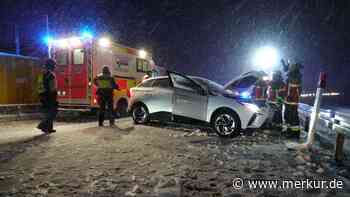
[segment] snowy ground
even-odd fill
[[[227,196],[233,197],[244,196],[350,196],[349,170],[347,166],[336,166],[332,161],[332,153],[319,148],[310,152],[299,152],[288,150],[285,145],[286,140],[281,136],[279,131],[264,131],[248,132],[238,137],[231,139],[221,139],[212,133],[208,133],[208,129],[199,129],[192,126],[182,127],[175,124],[166,124],[153,123],[147,126],[135,125],[128,118],[117,121],[118,128],[98,128],[96,122],[75,123],[71,122],[61,122],[56,125],[57,133],[50,135],[44,135],[35,129],[37,121],[0,122],[0,196],[115,196],[194,196],[203,197],[210,196],[214,197]],[[235,190],[232,186],[232,180],[238,177],[245,179],[271,179],[303,180],[307,178],[323,180],[336,178],[343,181],[344,189],[335,190],[317,189],[279,189],[253,190],[244,185],[243,189]]]

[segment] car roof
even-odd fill
[[[155,80],[166,79],[170,78],[167,76],[155,76],[157,77],[152,77],[145,80],[142,82],[148,82],[146,81]]]

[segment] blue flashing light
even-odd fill
[[[93,33],[89,31],[86,30],[82,32],[81,36],[84,38],[92,39],[93,37]]]
[[[43,40],[44,40],[45,44],[47,45],[51,44],[54,40],[51,36],[45,36]]]
[[[242,92],[240,94],[240,98],[245,99],[250,99],[251,97],[250,93],[247,91]]]

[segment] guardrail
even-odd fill
[[[320,112],[319,118],[327,123],[328,127],[333,130],[342,130],[342,131],[345,135],[350,136],[350,114],[345,113],[336,111],[337,110],[325,109],[321,109]],[[311,115],[313,107],[309,105],[300,103],[302,104],[299,104],[299,115],[301,115],[301,117],[305,117],[306,119]],[[308,125],[303,125],[306,126]]]
[[[336,136],[335,143],[335,160],[340,161],[344,158],[343,150],[345,139],[346,137],[350,137],[350,113],[338,112],[340,111],[329,109],[321,109],[319,115],[319,119],[326,125],[329,130],[335,132],[332,134]],[[298,111],[301,121],[306,131],[308,131],[308,127],[310,119],[310,117],[313,112],[313,107],[309,105],[300,103]]]

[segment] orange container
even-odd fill
[[[0,105],[13,104],[29,104],[38,103],[38,96],[36,90],[36,82],[38,75],[40,72],[40,62],[38,58],[29,57],[16,55],[5,53],[0,53]]]

